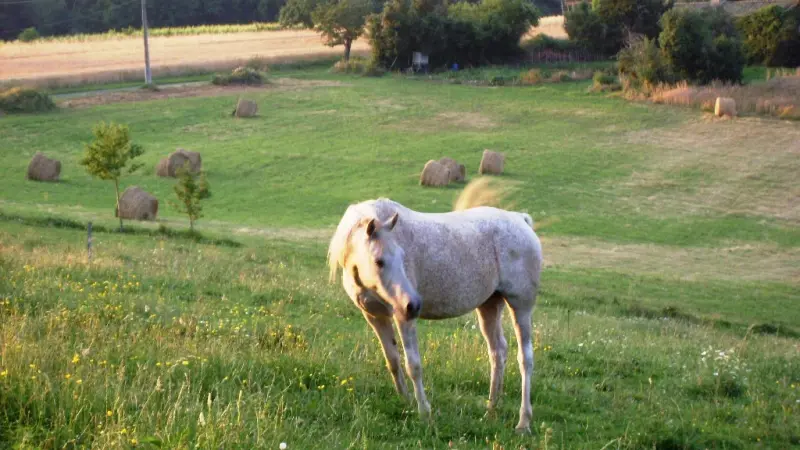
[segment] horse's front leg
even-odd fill
[[[422,379],[422,373],[421,358],[419,354],[417,337],[415,320],[406,320],[396,318],[404,349],[406,361],[406,369],[409,377],[412,381],[414,386],[415,395],[418,405],[419,412],[422,417],[430,418],[431,408],[425,394]]]
[[[392,376],[396,391],[403,397],[408,398],[408,394],[403,373],[401,367],[401,360],[394,336],[394,331],[391,318],[383,316],[372,316],[367,312],[362,310],[362,313],[380,341],[387,366]]]

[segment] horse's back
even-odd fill
[[[445,213],[417,213],[412,215],[408,224],[413,238],[405,250],[411,261],[420,292],[426,299],[422,314],[428,318],[449,317],[473,309],[483,303],[495,292],[509,292],[526,284],[538,284],[538,275],[541,265],[541,250],[539,241],[524,214],[490,207],[478,207],[462,211]]]

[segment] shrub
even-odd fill
[[[659,37],[659,41],[665,61],[679,79],[708,84],[713,80],[740,82],[744,65],[744,56],[741,46],[741,40],[735,29],[731,17],[720,8],[710,12],[685,9],[668,11],[661,19],[662,31]]]
[[[263,72],[269,72],[269,66],[266,58],[258,56],[254,56],[246,61],[245,67],[256,71]]]
[[[179,212],[187,215],[190,223],[190,232],[194,232],[194,223],[198,220],[203,217],[203,210],[201,202],[211,196],[205,173],[201,171],[197,173],[192,172],[190,162],[188,161],[177,171],[178,181],[174,187],[174,190],[177,201],[171,201],[172,206]]]
[[[622,40],[622,35],[621,28],[604,23],[600,16],[592,9],[588,3],[583,2],[565,14],[565,18],[564,27],[571,41],[575,42],[579,46],[585,49],[602,55],[609,56],[617,52],[621,46]]]
[[[525,51],[530,53],[548,50],[558,52],[568,52],[580,49],[581,48],[576,42],[566,39],[554,38],[544,34],[540,34],[526,41],[521,45]]]
[[[628,47],[619,52],[618,60],[619,77],[623,88],[627,91],[633,90],[647,93],[659,84],[672,81],[673,76],[669,67],[655,41],[647,38],[632,40]]]
[[[789,10],[777,5],[773,5],[761,9],[756,12],[739,19],[736,24],[744,39],[743,44],[748,63],[777,67],[781,66],[788,67],[800,66],[800,11],[797,7]]]
[[[433,67],[449,67],[456,63],[463,67],[505,62],[520,55],[522,51],[519,44],[521,38],[531,26],[538,23],[538,13],[528,0],[484,0],[475,4],[463,2],[449,5],[443,0],[420,1],[392,0],[387,2],[381,14],[370,16],[367,27],[375,62],[385,68],[410,66],[413,52],[420,51],[427,54]]]
[[[219,85],[228,85],[232,84],[247,85],[260,85],[264,83],[265,79],[262,73],[252,68],[244,66],[242,66],[235,69],[229,74],[215,74],[212,78],[212,84]]]
[[[84,157],[80,160],[80,164],[85,166],[87,173],[102,180],[113,181],[115,186],[116,204],[118,211],[120,204],[120,196],[119,183],[121,176],[125,173],[132,173],[142,166],[132,161],[143,154],[143,148],[131,141],[128,126],[101,122],[93,128],[94,140],[85,145]],[[122,214],[119,213],[120,231],[124,230]]]
[[[380,76],[385,73],[383,69],[376,64],[371,59],[359,58],[349,58],[348,61],[341,60],[336,62],[331,70],[336,73],[357,74],[367,76]]]
[[[633,34],[655,39],[660,32],[659,21],[663,14],[672,8],[675,0],[594,0],[594,9],[602,22],[608,26],[619,30],[621,39],[625,39],[627,34]],[[622,47],[625,41],[620,41],[618,49]]]
[[[32,89],[22,88],[16,87],[0,93],[0,110],[8,114],[19,113],[29,113],[50,111],[57,107],[48,94]]]
[[[621,89],[620,84],[619,84],[615,75],[602,71],[598,71],[594,73],[592,78],[593,82],[589,90],[592,92],[598,92],[617,91]]]
[[[24,42],[31,42],[36,40],[40,38],[40,34],[35,27],[30,27],[23,30],[18,36],[18,40]]]
[[[591,5],[585,2],[565,14],[565,29],[570,38],[588,50],[604,55],[611,55],[617,53],[624,45],[626,39],[631,35],[642,35],[652,39],[657,37],[660,30],[659,23],[660,17],[674,5],[673,0],[593,0]]]

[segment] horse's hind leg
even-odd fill
[[[502,316],[504,305],[504,298],[496,293],[477,309],[477,313],[481,330],[487,344],[491,368],[491,380],[488,406],[489,410],[493,410],[497,404],[502,391],[505,366],[507,355],[507,344],[504,334],[502,324]]]
[[[532,418],[532,408],[530,399],[531,385],[531,379],[534,368],[534,352],[531,337],[531,321],[535,297],[535,292],[528,296],[508,296],[507,301],[512,312],[515,328],[515,332],[518,343],[518,359],[521,376],[521,387],[522,395],[519,422],[515,429],[519,432],[528,432],[530,428],[530,422]]]
[[[362,310],[363,315],[373,329],[381,344],[386,363],[393,379],[394,384],[397,391],[403,397],[408,398],[408,394],[401,366],[401,359],[397,346],[392,322],[389,317],[383,317],[373,316]]]

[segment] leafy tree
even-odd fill
[[[316,31],[322,34],[325,40],[325,45],[332,46],[344,45],[344,62],[349,61],[351,50],[352,42],[360,37],[364,32],[366,16],[371,13],[372,5],[369,0],[337,0],[318,5],[312,14],[312,20]]]
[[[753,64],[763,64],[769,66],[777,66],[794,67],[800,65],[800,8],[786,9],[778,5],[772,5],[761,9],[738,20],[737,25],[744,38],[744,46],[749,62]]]
[[[314,24],[312,14],[315,10],[324,0],[288,0],[285,5],[281,8],[279,18],[281,25],[288,27],[289,26],[301,25],[307,28],[313,28]]]
[[[119,186],[119,181],[124,172],[130,174],[142,166],[132,161],[143,153],[143,149],[138,145],[131,142],[128,126],[101,122],[93,128],[94,141],[85,145],[84,157],[80,160],[80,164],[84,166],[89,174],[102,180],[109,180],[114,182],[115,189],[117,210],[119,210],[120,195]],[[123,228],[123,220],[119,214],[120,226],[120,232]]]
[[[170,202],[178,211],[188,216],[190,223],[190,231],[194,231],[193,225],[198,219],[203,218],[201,200],[209,198],[211,194],[209,188],[204,172],[194,173],[190,170],[190,163],[187,161],[184,166],[177,171],[178,181],[174,188],[178,202]]]
[[[658,41],[665,60],[679,79],[702,83],[708,83],[714,80],[740,82],[745,61],[740,38],[729,15],[720,8],[712,12],[684,9],[668,11],[661,19],[662,30]]]

